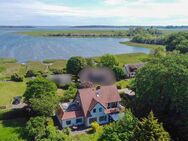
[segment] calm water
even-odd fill
[[[123,41],[127,41],[129,39],[123,38],[76,38],[54,37],[36,37],[16,34],[17,31],[33,30],[33,29],[4,28],[0,28],[0,57],[10,57],[15,58],[20,62],[25,62],[29,60],[33,60],[56,59],[67,59],[71,57],[72,56],[81,56],[85,57],[100,56],[107,53],[114,54],[131,53],[135,53],[140,52],[147,53],[150,51],[149,50],[145,48],[135,47],[131,47],[124,45],[120,44],[119,42]],[[34,30],[42,30],[39,28],[35,29]],[[45,28],[43,30],[49,29],[50,28]]]

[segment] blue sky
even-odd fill
[[[0,25],[188,25],[188,0],[0,0]]]

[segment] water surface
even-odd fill
[[[67,59],[71,57],[72,56],[81,56],[85,57],[100,56],[108,53],[112,54],[135,53],[141,52],[144,53],[149,53],[149,49],[138,47],[132,47],[118,43],[123,41],[127,41],[129,39],[123,38],[77,38],[55,37],[37,37],[17,34],[16,32],[20,31],[37,30],[41,30],[40,28],[33,29],[13,28],[0,28],[0,57],[10,57],[15,58],[20,62],[25,62],[29,60],[33,60],[56,59]],[[42,30],[50,30],[47,28],[43,29]],[[55,29],[50,29],[53,30]]]

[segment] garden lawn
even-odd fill
[[[0,121],[0,141],[27,141],[22,138],[22,137],[24,129],[25,119],[16,119],[12,120],[6,120]]]
[[[13,98],[13,97],[18,96],[22,96],[24,94],[26,87],[26,83],[24,82],[10,82],[12,81],[5,82],[1,81],[3,82],[0,82],[0,106],[10,104]]]

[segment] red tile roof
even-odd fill
[[[121,101],[121,99],[118,93],[116,86],[110,85],[112,86],[101,86],[99,90],[97,90],[94,88],[81,89],[77,92],[79,92],[79,96],[80,98],[83,111],[85,117],[87,117],[89,112],[91,110],[90,106],[94,104],[95,106],[96,102],[97,102],[104,106],[105,108],[107,107],[107,103],[116,102]]]
[[[100,89],[97,90],[94,88],[79,89],[78,92],[78,96],[80,97],[81,107],[79,110],[68,111],[64,111],[61,107],[57,112],[58,117],[63,120],[75,118],[84,116],[87,117],[88,117],[90,112],[98,102],[100,104],[106,109],[105,112],[106,113],[111,113],[118,112],[113,110],[115,109],[107,109],[108,103],[121,101],[120,95],[118,93],[117,87],[112,85],[110,86],[101,86]]]
[[[66,112],[68,111],[65,112],[61,110],[63,109],[59,110],[58,111],[58,117],[63,120],[72,119],[73,118],[82,117],[83,116],[83,112],[81,110],[77,111],[70,111]]]

